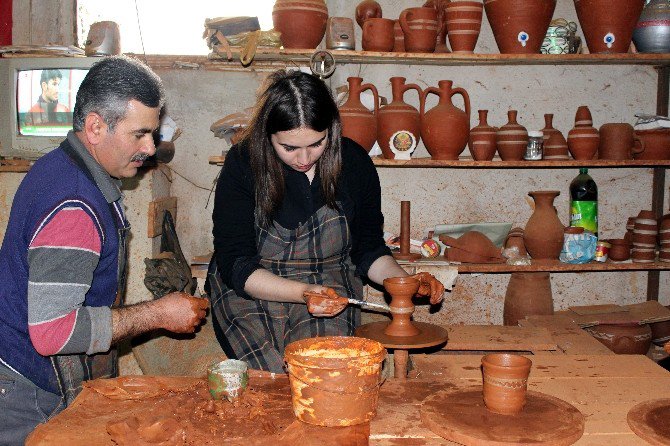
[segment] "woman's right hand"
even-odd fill
[[[348,299],[345,298],[338,295],[334,289],[327,287],[322,287],[321,292],[308,290],[303,293],[303,296],[307,305],[307,308],[310,314],[315,317],[333,317],[342,312],[348,306]]]

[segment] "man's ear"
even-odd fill
[[[88,141],[93,145],[98,145],[103,138],[106,130],[106,126],[103,121],[102,117],[98,113],[91,112],[86,116],[84,126],[84,132]]]

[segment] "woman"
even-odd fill
[[[269,85],[260,97],[255,114],[242,140],[229,151],[217,184],[213,216],[215,253],[208,274],[208,287],[217,337],[228,357],[246,360],[252,367],[279,373],[283,372],[284,347],[292,341],[308,337],[334,335],[352,335],[360,320],[360,309],[348,305],[347,297],[361,299],[363,291],[361,275],[380,285],[386,277],[408,276],[395,261],[383,241],[380,185],[376,170],[366,152],[354,142],[341,136],[339,114],[329,90],[322,81],[306,73],[278,71],[269,77]],[[441,302],[444,286],[428,273],[422,273],[420,294],[430,295],[433,305]],[[308,293],[322,293],[321,298]]]

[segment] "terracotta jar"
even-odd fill
[[[378,118],[377,140],[381,148],[384,157],[388,159],[394,159],[395,155],[391,149],[392,143],[397,150],[409,150],[404,146],[408,141],[415,146],[420,140],[420,113],[416,108],[404,102],[403,98],[404,94],[407,90],[416,90],[420,100],[422,93],[421,88],[415,84],[405,84],[406,78],[402,77],[392,77],[390,80],[392,88],[393,99],[391,103],[379,109]],[[402,144],[403,146],[399,148],[398,144]]]
[[[535,260],[558,259],[563,247],[564,237],[564,228],[559,219],[555,208],[553,204],[554,200],[561,193],[558,191],[534,191],[528,193],[535,200],[535,209],[525,227],[524,236],[524,241],[531,258]]]
[[[666,160],[670,159],[670,128],[660,128],[662,129],[646,130],[636,130],[635,134],[644,144],[644,151],[633,155],[635,159],[660,160]]]
[[[510,230],[503,244],[504,250],[515,248],[519,256],[525,256],[528,254],[523,239],[524,232],[523,228],[515,227]]]
[[[446,43],[447,37],[446,14],[446,7],[452,0],[428,0],[421,6],[435,8],[437,12],[438,28],[438,33],[436,41],[435,53],[449,53],[450,51]]]
[[[480,31],[483,12],[483,4],[479,1],[474,1],[461,0],[449,2],[446,6],[446,26],[448,30],[448,36],[452,52],[457,53],[473,53],[477,42]]]
[[[553,127],[553,114],[544,114],[545,126],[542,130],[544,143],[543,152],[543,159],[550,160],[565,160],[569,159],[569,155],[567,142],[561,132]]]
[[[453,82],[449,80],[442,80],[438,82],[438,88],[430,87],[424,90],[421,99],[421,136],[428,151],[433,159],[440,160],[455,160],[463,151],[468,141],[470,124],[470,103],[469,96],[463,88],[453,88]],[[439,96],[439,102],[437,106],[426,112],[425,107],[426,98],[431,92]],[[465,111],[454,106],[451,99],[454,94],[460,94],[464,99]]]
[[[626,323],[604,323],[584,329],[608,348],[618,354],[635,354],[646,355],[651,345],[652,335],[652,331],[648,324],[641,325],[636,322],[630,322]]]
[[[365,21],[370,18],[382,18],[382,9],[378,2],[371,0],[363,0],[356,6],[355,13],[356,23],[362,28]]]
[[[609,242],[611,245],[608,256],[609,259],[613,261],[627,261],[630,257],[630,242],[625,239],[610,239]]]
[[[394,46],[392,50],[394,52],[405,52],[404,39],[404,34],[398,20],[394,20]]]
[[[349,93],[347,101],[339,108],[342,127],[342,135],[353,140],[363,147],[368,153],[374,144],[377,134],[378,94],[375,86],[371,84],[362,84],[363,79],[359,77],[350,77],[347,79],[349,86]],[[361,103],[360,98],[361,92],[370,89],[373,93],[375,106],[374,113],[369,110]]]
[[[545,272],[536,272],[532,273],[511,273],[504,301],[503,323],[507,326],[517,326],[519,321],[524,319],[528,316],[535,315],[553,315],[554,311],[550,277],[550,274]]]
[[[575,126],[568,134],[567,142],[569,150],[574,159],[579,160],[588,160],[593,159],[599,147],[600,139],[598,130],[594,128],[591,113],[587,106],[580,106],[576,113],[575,122]]]
[[[369,18],[363,23],[362,48],[365,51],[370,51],[389,52],[393,49],[395,41],[394,30],[393,31],[394,22],[393,20],[384,18]]]
[[[556,4],[556,0],[485,0],[484,5],[487,17],[490,23],[500,53],[533,54],[540,53],[540,49],[548,29]]]
[[[584,34],[588,48],[591,53],[627,53],[631,43],[633,31],[641,14],[645,0],[628,0],[622,1],[600,0],[574,0],[576,12]]]
[[[392,316],[392,322],[385,328],[384,333],[390,336],[415,336],[421,332],[414,326],[410,320],[415,308],[411,298],[418,292],[419,284],[418,279],[410,277],[396,277],[384,279],[383,284],[386,291],[391,295],[392,299],[390,305]]]
[[[635,136],[633,127],[627,123],[608,123],[602,125],[599,130],[600,140],[598,154],[598,159],[621,160],[628,160],[633,159],[633,155],[645,152],[645,144],[639,137]]]
[[[325,33],[328,16],[328,10],[324,0],[276,0],[274,5],[272,14],[274,29],[280,32],[282,44],[285,48],[314,49],[319,45]]]
[[[434,52],[439,29],[437,17],[437,11],[433,8],[409,8],[402,11],[400,15],[399,20],[404,36],[405,51],[409,52],[424,53],[430,53]]]
[[[470,153],[474,160],[481,161],[491,161],[495,155],[496,149],[496,128],[489,125],[487,121],[488,110],[478,110],[479,120],[479,124],[470,130],[468,146]]]
[[[644,7],[639,20],[633,32],[633,41],[638,52],[649,53],[670,53],[670,3],[666,0],[652,0]]]
[[[496,144],[498,152],[502,160],[522,160],[525,153],[529,138],[526,128],[521,125],[517,122],[517,110],[508,110],[508,122],[497,130],[496,135]]]
[[[506,415],[513,415],[521,412],[526,402],[527,382],[532,364],[531,360],[519,355],[503,353],[485,355],[482,359],[483,391],[483,399],[488,410],[495,413]]]

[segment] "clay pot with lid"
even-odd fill
[[[438,22],[437,11],[433,8],[409,8],[402,11],[400,15],[399,20],[404,36],[404,41],[405,51],[419,53],[431,53],[435,51],[437,36],[440,29]]]
[[[543,151],[543,159],[550,160],[565,160],[569,159],[569,154],[567,142],[562,133],[553,127],[553,114],[544,114],[545,123],[545,127],[542,129],[544,142]]]
[[[477,42],[480,31],[483,12],[483,5],[480,1],[454,0],[446,5],[446,27],[448,30],[448,38],[453,53],[473,53]]]
[[[355,13],[356,23],[362,28],[365,21],[370,18],[382,18],[382,9],[378,2],[371,0],[363,0],[356,6]]]
[[[508,122],[497,130],[496,135],[496,144],[498,152],[502,160],[522,160],[526,150],[529,138],[527,129],[517,122],[517,110],[508,110]]]
[[[550,274],[545,272],[535,272],[533,273],[512,273],[507,287],[504,304],[503,319],[503,324],[507,326],[517,326],[519,321],[524,319],[528,316],[535,315],[554,315],[553,299],[551,287]]]
[[[650,326],[646,324],[641,325],[636,322],[606,323],[602,322],[598,325],[586,328],[584,329],[604,345],[615,353],[620,354],[635,354],[646,355],[651,345],[652,333]]]
[[[590,53],[628,53],[633,33],[644,6],[645,0],[627,0],[623,1],[601,0],[574,0],[576,12],[586,40]]]
[[[670,159],[670,128],[660,128],[662,129],[644,130],[635,130],[635,136],[643,142],[644,146],[644,151],[632,154],[635,159],[658,160],[666,160]]]
[[[485,0],[484,5],[487,17],[490,23],[500,53],[529,54],[538,54],[552,18],[556,4],[556,0]]]
[[[325,33],[328,16],[328,10],[324,0],[276,0],[274,5],[272,14],[274,29],[280,32],[283,48],[315,49],[321,41]]]
[[[419,289],[419,280],[412,277],[397,277],[384,279],[383,284],[386,291],[391,295],[392,299],[390,305],[392,316],[392,322],[385,328],[384,333],[390,336],[415,336],[421,332],[411,323],[411,317],[415,308],[412,299]]]
[[[593,123],[591,113],[587,106],[580,106],[576,112],[575,121],[575,126],[568,134],[567,142],[569,150],[574,159],[579,160],[589,160],[594,158],[598,150],[600,139],[599,131],[593,127]]]
[[[363,79],[359,77],[350,77],[347,79],[349,86],[349,95],[347,101],[339,108],[342,127],[342,136],[348,137],[356,142],[369,152],[376,141],[378,106],[379,103],[377,90],[375,86],[369,83],[363,84]],[[374,113],[369,110],[361,103],[360,98],[361,92],[369,89],[373,92],[375,106]]]
[[[647,53],[666,53],[670,52],[670,3],[666,0],[652,0],[644,7],[639,20],[633,32],[633,41],[638,52]]]
[[[365,51],[370,51],[389,52],[393,49],[395,41],[394,30],[394,20],[383,18],[369,18],[363,23],[362,48]]]
[[[424,90],[421,99],[421,136],[428,151],[433,159],[440,160],[456,160],[465,148],[469,138],[470,102],[468,93],[461,87],[453,88],[453,82],[449,80],[440,80],[438,88],[430,87]],[[438,105],[426,112],[425,107],[426,97],[432,93],[438,95],[439,99]],[[458,93],[464,98],[465,111],[454,106],[451,98]]]
[[[470,130],[468,146],[470,152],[473,159],[479,161],[491,161],[495,155],[496,149],[496,128],[487,123],[488,110],[478,110],[479,120],[479,124]]]
[[[409,139],[413,139],[413,144],[416,145],[420,140],[420,113],[416,108],[404,102],[403,97],[405,92],[409,90],[416,90],[420,100],[422,93],[421,88],[416,84],[405,84],[406,78],[402,77],[392,77],[390,80],[392,88],[393,99],[391,103],[380,108],[378,114],[378,119],[377,140],[381,148],[384,157],[388,159],[394,159],[395,155],[391,149],[391,145],[395,136],[400,132],[406,132]]]
[[[533,260],[539,260],[558,259],[563,247],[564,237],[564,228],[559,219],[553,203],[555,198],[560,195],[560,191],[533,191],[528,194],[535,200],[535,209],[528,221],[524,230],[524,241],[527,250]]]

